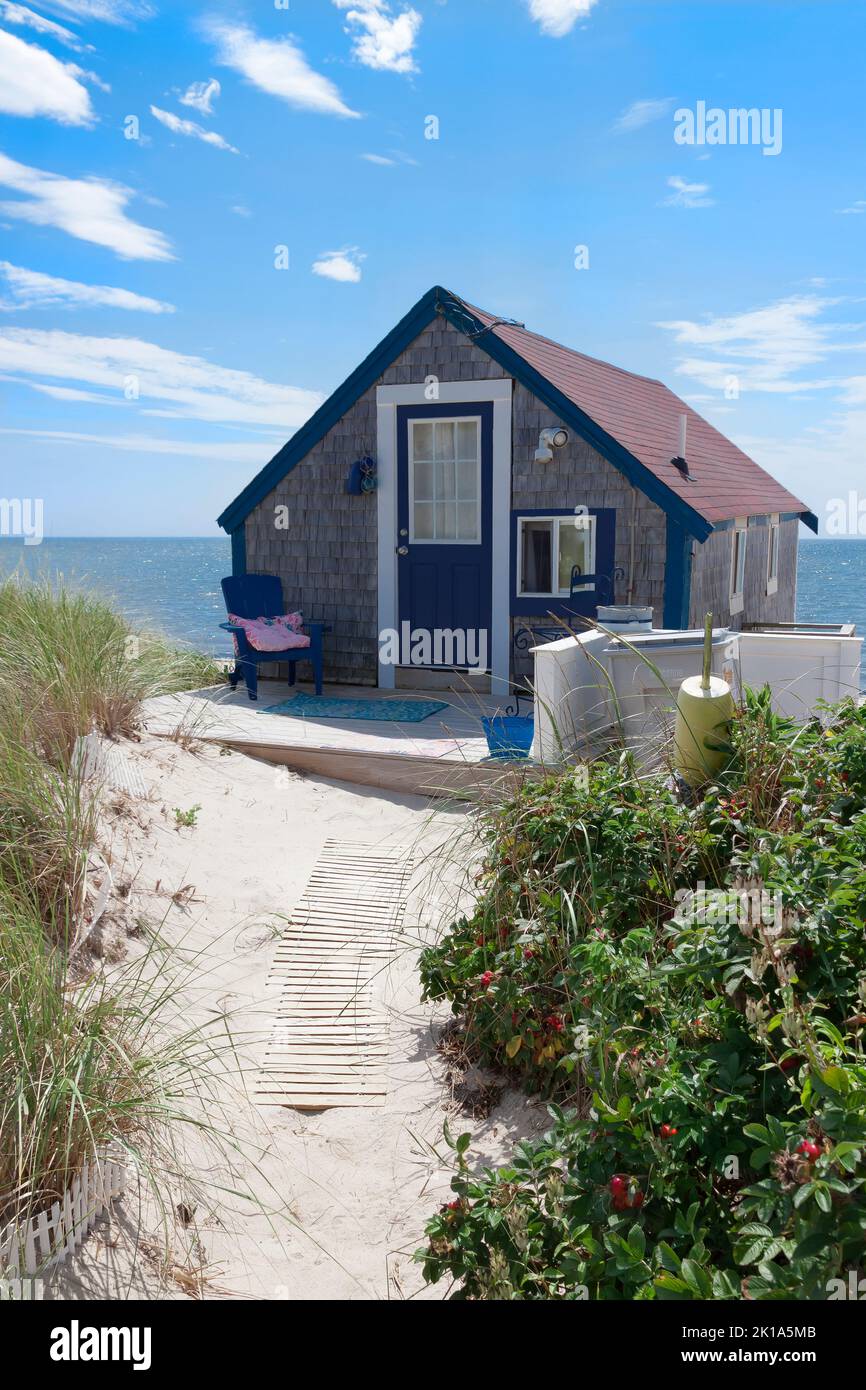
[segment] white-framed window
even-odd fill
[[[517,517],[517,597],[569,597],[571,590],[571,578],[574,567],[578,566],[581,574],[595,574],[596,552],[596,517],[584,514],[571,514],[559,516],[531,516]],[[592,586],[579,586],[584,589]]]
[[[748,520],[738,521],[735,524],[732,535],[731,574],[730,583],[730,611],[732,615],[742,612],[744,607],[746,560],[748,537]]]
[[[410,541],[423,544],[480,544],[481,538],[481,418],[474,417],[409,419],[409,503]]]
[[[780,516],[776,514],[769,517],[768,538],[767,577],[766,593],[768,597],[778,592],[780,541]]]

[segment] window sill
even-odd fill
[[[744,594],[732,594],[730,597],[729,609],[732,616],[736,616],[744,611]]]
[[[778,579],[774,579],[767,582],[766,592],[766,596],[772,596],[777,594],[778,590]]]

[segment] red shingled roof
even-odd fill
[[[464,307],[505,343],[711,525],[739,517],[775,513],[799,513],[809,517],[809,508],[658,380],[640,376],[565,347],[524,328],[506,324],[493,315],[466,303]],[[671,461],[678,451],[680,415],[688,416],[686,456],[690,474],[687,478]]]

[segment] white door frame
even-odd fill
[[[437,383],[436,395],[431,397],[426,383],[377,387],[378,611],[378,632],[398,629],[397,545],[398,541],[397,454],[397,407],[432,404],[493,403],[492,528],[492,630],[490,637],[491,694],[504,696],[508,692],[510,679],[510,516],[512,461],[512,382],[511,378]],[[379,663],[377,684],[384,689],[396,688],[396,667]]]

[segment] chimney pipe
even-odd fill
[[[688,420],[688,416],[684,413],[679,416],[679,450],[677,456],[671,459],[672,464],[685,476],[689,476],[689,470],[686,458],[687,424]]]

